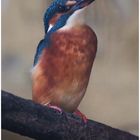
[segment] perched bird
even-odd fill
[[[32,87],[33,93],[33,101],[44,105],[53,106],[59,107],[65,111],[73,113],[74,112],[84,118],[84,116],[77,108],[83,97],[86,91],[92,67],[93,62],[96,54],[97,46],[97,40],[96,35],[92,29],[82,21],[79,15],[84,11],[85,7],[95,0],[55,0],[50,6],[47,10],[44,17],[45,33],[44,39],[40,41],[39,45],[38,45],[34,61],[34,64],[32,72],[32,79],[33,83]]]

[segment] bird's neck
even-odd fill
[[[68,20],[66,24],[62,29],[69,28],[79,25],[86,23],[85,22],[85,8],[80,10],[79,10],[72,14]]]
[[[85,8],[83,9],[81,9],[73,13],[68,19],[65,25],[58,30],[65,30],[71,28],[75,26],[84,24],[85,22],[84,18],[85,16]],[[50,31],[50,29],[54,26],[56,22],[61,16],[62,15],[58,14],[56,15],[51,19],[49,23],[49,27],[48,31]]]

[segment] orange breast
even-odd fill
[[[96,54],[97,46],[97,39],[95,34],[88,26],[84,25],[72,28],[68,30],[62,31],[61,30],[54,33],[51,37],[51,47],[47,48],[44,49],[41,57],[38,63],[35,67],[33,71],[33,100],[39,103],[45,104],[46,103],[50,103],[59,106],[65,110],[71,112],[72,112],[76,109],[80,102],[82,98],[83,97],[88,84],[90,74],[93,62]]]

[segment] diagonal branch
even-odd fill
[[[97,122],[90,120],[89,119],[86,125],[85,125],[80,118],[70,113],[65,113],[67,112],[60,113],[56,111],[45,106],[40,105],[35,103],[30,100],[23,99],[19,97],[13,95],[5,91],[2,91],[2,128],[25,136],[39,140],[138,140],[138,137],[135,136],[125,132],[118,130]]]

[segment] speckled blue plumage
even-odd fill
[[[61,8],[65,8],[65,3],[68,1],[66,0],[55,0],[49,7],[46,11],[44,15],[44,19],[45,33],[46,34],[48,30],[49,25],[49,21],[56,13],[62,11],[60,10],[64,10]]]

